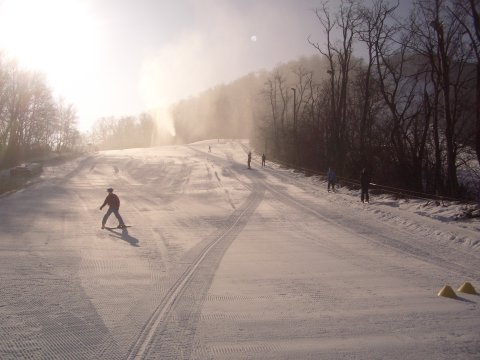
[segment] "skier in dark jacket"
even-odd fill
[[[369,203],[369,193],[368,193],[370,182],[370,178],[366,169],[364,168],[363,167],[361,174],[360,180],[361,188],[361,201],[367,203]]]
[[[252,156],[251,151],[248,153],[248,160],[247,158],[248,165],[248,169],[251,169],[251,160]]]
[[[335,172],[330,168],[328,168],[327,175],[327,183],[328,183],[327,188],[328,192],[330,192],[330,188],[331,186],[333,193],[335,190],[336,175]]]
[[[103,204],[101,205],[100,210],[102,210],[104,206],[109,205],[109,208],[105,214],[102,221],[102,229],[104,229],[107,221],[109,217],[113,212],[119,222],[118,228],[124,228],[125,226],[124,222],[119,212],[120,202],[120,201],[119,197],[115,194],[113,194],[113,188],[108,188],[107,190],[108,194]]]

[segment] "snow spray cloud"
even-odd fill
[[[144,60],[142,69],[140,86],[143,99],[152,116],[154,117],[157,127],[160,132],[166,132],[172,136],[175,136],[175,130],[170,107],[174,102],[193,94],[199,90],[199,84],[205,83],[208,77],[203,68],[201,62],[195,60],[204,45],[201,38],[198,34],[188,34],[180,39],[174,44],[169,44],[163,47],[156,53]]]
[[[266,17],[271,16],[271,9],[264,4],[247,7],[233,2],[202,1],[202,3],[192,2],[194,16],[189,28],[171,40],[161,48],[148,54],[144,59],[141,73],[140,88],[143,100],[148,109],[163,109],[153,111],[159,129],[175,136],[175,129],[170,106],[179,101],[196,95],[203,91],[220,84],[230,82],[250,72],[257,71],[261,66],[258,60],[270,57],[271,44],[262,44],[262,31],[264,31]],[[190,121],[193,133],[199,121],[193,117]]]

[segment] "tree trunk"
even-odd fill
[[[476,151],[477,159],[480,165],[480,62],[477,62],[476,71],[476,102],[475,106],[476,114]]]

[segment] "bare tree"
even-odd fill
[[[272,75],[268,77],[264,85],[265,87],[263,94],[268,99],[273,127],[273,135],[275,147],[275,152],[284,152],[285,150],[280,144],[282,143],[286,135],[286,125],[288,105],[289,97],[288,92],[288,88],[286,85],[286,79],[278,68],[273,71]]]
[[[4,165],[9,166],[17,163],[22,160],[25,154],[23,133],[24,129],[26,113],[28,109],[31,95],[29,91],[29,79],[27,73],[21,71],[14,62],[8,69],[9,73],[9,81],[7,91],[8,102],[6,114],[7,119],[6,136],[6,148],[4,158]]]
[[[360,18],[358,8],[358,3],[353,0],[342,0],[338,12],[333,16],[325,1],[321,8],[315,9],[315,14],[321,25],[327,39],[326,49],[317,42],[313,42],[309,37],[308,42],[322,54],[327,60],[330,67],[327,72],[330,76],[330,90],[331,114],[328,118],[327,128],[328,134],[328,157],[336,163],[336,168],[342,170],[345,162],[346,147],[347,111],[347,93],[351,68],[351,61],[353,49],[353,42],[355,35],[358,30]],[[337,28],[340,33],[340,40],[334,41],[334,32]]]
[[[307,98],[311,98],[312,83],[313,75],[312,71],[307,70],[302,64],[292,69],[292,71],[295,75],[297,81],[291,89],[294,91],[293,123],[293,127],[295,158],[296,163],[301,163],[300,151],[299,146],[300,146],[299,129],[299,120],[305,120],[306,115],[304,112],[306,104]]]
[[[449,9],[451,13],[461,25],[468,36],[476,61],[476,79],[475,118],[476,120],[475,139],[477,160],[480,164],[480,3],[476,0],[456,0],[453,5],[453,9]]]
[[[382,35],[382,31],[387,21],[391,21],[394,13],[398,7],[398,3],[392,6],[385,0],[374,0],[371,7],[363,5],[359,8],[360,17],[362,21],[358,33],[358,37],[360,41],[366,44],[367,52],[366,67],[361,78],[363,85],[363,92],[364,96],[359,131],[359,147],[361,164],[365,164],[371,156],[371,140],[372,136],[371,132],[373,119],[372,118],[372,83],[375,81],[373,72],[375,65],[376,56],[375,55],[376,45]]]
[[[278,97],[277,92],[276,82],[273,78],[268,78],[265,84],[265,88],[266,88],[263,92],[264,95],[268,100],[270,107],[271,118],[272,124],[273,138],[273,142],[275,147],[275,151],[277,151],[279,147],[279,120],[277,100]]]
[[[463,129],[468,116],[464,109],[465,99],[467,94],[468,70],[467,63],[471,58],[473,52],[472,47],[465,43],[464,29],[462,25],[465,21],[465,13],[459,12],[458,7],[452,10],[449,6],[452,1],[444,0],[419,0],[415,3],[416,15],[411,17],[415,20],[413,30],[418,38],[423,39],[424,50],[419,53],[424,54],[429,58],[432,77],[432,83],[436,92],[435,99],[437,110],[436,115],[442,126],[441,134],[445,140],[446,166],[446,189],[450,195],[457,195],[459,186],[457,176],[457,160],[461,144],[465,139],[461,132],[466,133]],[[437,126],[437,118],[433,124]],[[437,155],[437,161],[441,159]]]
[[[56,133],[56,150],[59,151],[72,150],[75,144],[78,133],[75,126],[77,118],[76,109],[70,104],[65,104],[63,100],[60,100],[58,104],[56,113],[57,117],[57,125],[58,127]]]

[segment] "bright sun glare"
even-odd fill
[[[96,26],[84,3],[79,0],[5,0],[0,8],[0,48],[5,51],[8,55],[17,59],[22,67],[43,72],[47,75],[48,81],[56,93],[68,97],[76,92],[81,81],[91,67],[95,52]]]

